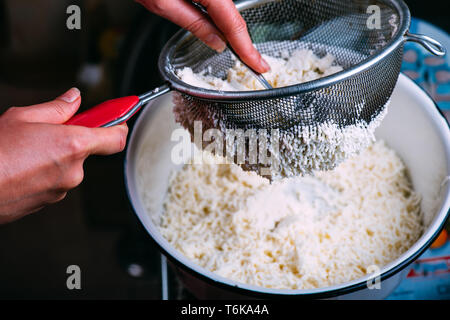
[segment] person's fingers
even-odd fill
[[[93,154],[98,155],[109,155],[117,153],[123,151],[126,145],[127,136],[128,132],[128,128],[126,124],[122,124],[108,128],[85,128],[91,132],[87,136],[88,139],[87,144],[87,151],[89,155]]]
[[[78,109],[81,103],[80,91],[76,88],[72,88],[61,96],[52,101],[27,107],[20,107],[12,108],[16,119],[28,122],[36,122],[56,124],[62,124],[72,117]]]
[[[204,6],[207,9],[208,13],[216,25],[224,35],[236,52],[245,63],[257,72],[262,73],[269,71],[270,67],[266,61],[261,56],[254,46],[249,35],[245,21],[238,11],[234,3],[230,0],[197,0],[197,2]]]
[[[270,67],[253,45],[248,32],[245,22],[231,0],[197,0],[196,2],[204,6],[207,10],[209,15],[214,22],[214,25],[210,21],[198,8],[184,0],[136,0],[149,10],[171,21],[188,30],[210,47],[217,51],[222,52],[226,47],[226,43],[221,39],[226,39],[245,63],[257,72],[262,73],[269,71]]]
[[[171,21],[194,34],[198,38],[214,50],[221,52],[226,48],[226,43],[222,40],[224,36],[221,33],[209,20],[207,17],[191,4],[184,0],[174,0],[170,1],[164,0],[136,0],[146,7],[150,11]]]

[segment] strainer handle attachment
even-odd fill
[[[434,39],[430,37],[424,35],[418,34],[414,34],[407,32],[405,35],[405,40],[408,41],[412,41],[420,44],[431,53],[437,56],[444,56],[446,53],[446,49],[441,43]]]
[[[78,125],[92,128],[99,127],[109,127],[126,122],[129,119],[144,105],[150,101],[170,91],[170,87],[166,84],[151,91],[139,96],[130,96],[109,100],[102,103],[83,112],[77,114],[70,119],[64,124],[69,125]]]

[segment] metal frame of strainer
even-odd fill
[[[269,99],[289,96],[308,92],[333,85],[343,80],[353,76],[365,70],[378,63],[406,41],[413,41],[418,43],[435,55],[442,56],[446,54],[446,49],[437,41],[427,36],[408,33],[411,19],[410,12],[406,4],[401,0],[384,0],[396,8],[399,14],[399,28],[396,35],[385,48],[382,50],[366,59],[360,63],[339,73],[316,80],[290,86],[269,90],[225,92],[196,87],[190,85],[180,80],[169,65],[168,57],[171,57],[178,44],[193,36],[188,32],[184,31],[180,31],[170,39],[164,48],[160,56],[159,63],[159,69],[165,80],[171,83],[171,87],[178,91],[200,98],[227,102],[249,100]],[[260,4],[276,1],[276,0],[246,0],[235,3],[239,11],[251,8]]]
[[[412,34],[408,32],[411,16],[407,5],[401,0],[382,0],[389,5],[395,8],[398,13],[398,29],[395,35],[385,47],[357,64],[335,74],[309,82],[268,90],[246,91],[220,91],[191,86],[181,80],[175,73],[175,69],[170,60],[177,48],[193,36],[189,31],[181,30],[170,39],[161,52],[158,63],[160,72],[166,84],[142,95],[115,99],[108,101],[75,116],[67,122],[67,124],[82,125],[92,127],[108,127],[125,122],[143,106],[152,100],[172,90],[176,90],[181,93],[209,103],[217,103],[221,102],[228,103],[247,101],[253,101],[282,98],[306,93],[332,86],[368,70],[382,61],[407,41],[417,42],[433,54],[440,56],[445,55],[446,50],[438,41],[423,35]],[[245,0],[236,3],[236,7],[241,11],[263,4],[280,0]]]

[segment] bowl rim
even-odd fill
[[[350,293],[367,288],[367,281],[374,277],[369,275],[337,285],[313,289],[275,289],[246,284],[218,275],[194,263],[169,244],[167,240],[158,232],[142,202],[138,193],[134,177],[135,168],[132,156],[135,154],[139,145],[138,132],[145,128],[145,119],[152,116],[154,109],[146,108],[146,112],[139,115],[129,139],[124,164],[125,184],[127,195],[135,213],[152,240],[170,261],[190,274],[214,286],[248,296],[263,298],[320,298],[329,298]],[[450,215],[450,183],[447,183],[444,190],[445,196],[435,216],[427,229],[415,243],[405,252],[392,262],[380,268],[379,278],[382,282],[404,269],[422,254],[432,244],[444,227]],[[447,176],[450,176],[450,129],[448,121],[428,93],[407,76],[401,73],[397,85],[414,88],[408,90],[413,90],[428,100],[427,107],[423,108],[434,122],[440,123],[438,129],[446,147],[447,167]]]

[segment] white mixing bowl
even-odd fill
[[[450,175],[450,130],[447,122],[430,97],[411,80],[401,74],[393,94],[388,114],[376,133],[377,137],[385,140],[401,157],[409,169],[414,188],[422,195],[422,209],[424,213],[424,222],[427,227],[424,233],[412,247],[395,260],[381,268],[379,276],[381,280],[380,289],[368,289],[367,282],[372,276],[368,276],[334,286],[309,290],[270,289],[241,283],[219,276],[197,265],[185,257],[168,243],[161,235],[156,224],[162,211],[162,206],[168,185],[168,175],[177,167],[171,160],[172,147],[179,142],[171,142],[172,132],[178,127],[173,118],[171,95],[166,95],[151,103],[141,112],[131,135],[127,151],[125,166],[126,181],[129,198],[138,217],[150,235],[177,270],[185,286],[199,298],[217,298],[257,297],[326,298],[335,297],[339,298],[376,299],[383,298],[390,294],[404,277],[407,267],[427,249],[442,229],[449,214],[450,202],[450,187],[447,179]]]

